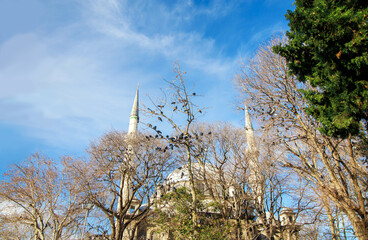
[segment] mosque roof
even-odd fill
[[[205,163],[203,167],[199,162],[193,162],[191,165],[194,178],[200,181],[204,179],[204,176],[207,176],[211,178],[218,176],[216,173],[216,169],[213,165],[209,163]],[[165,184],[170,184],[180,182],[184,182],[189,181],[188,167],[188,163],[176,169],[172,172],[170,173],[166,179]]]
[[[1,200],[0,203],[0,216],[17,216],[21,215],[25,213],[25,210],[21,207],[15,203],[7,200]]]

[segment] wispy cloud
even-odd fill
[[[219,23],[224,17],[229,15],[244,2],[248,7],[254,0],[234,1],[216,0],[200,3],[190,0],[167,1],[123,0],[72,0],[70,7],[75,8],[68,14],[78,14],[64,23],[57,23],[54,28],[39,29],[10,36],[0,43],[0,119],[0,123],[21,127],[25,134],[50,145],[61,146],[86,146],[90,140],[97,137],[111,128],[126,129],[137,82],[140,82],[142,102],[147,101],[146,94],[153,96],[159,93],[159,89],[166,86],[161,82],[161,77],[171,78],[170,69],[176,60],[180,62],[184,70],[188,72],[189,80],[196,85],[199,94],[203,94],[203,105],[210,108],[204,120],[229,120],[233,114],[232,101],[235,95],[232,89],[232,78],[238,67],[237,60],[273,31],[277,32],[283,25],[276,24],[255,30],[256,34],[244,40],[242,49],[239,44],[233,46],[235,56],[222,51],[217,35],[217,26],[210,26],[214,34],[206,34],[206,23]],[[226,36],[229,45],[232,36]]]
[[[141,7],[142,3],[146,8],[151,7],[142,1],[133,2],[112,0],[98,1],[91,0],[81,2],[82,21],[56,29],[52,32],[32,32],[13,36],[0,45],[0,83],[4,87],[0,88],[0,111],[6,113],[0,115],[0,122],[26,127],[28,134],[49,144],[64,145],[85,144],[92,138],[111,128],[123,128],[127,122],[136,83],[140,82],[146,92],[155,93],[159,87],[151,82],[159,80],[164,68],[166,73],[172,64],[177,59],[186,66],[188,71],[196,72],[199,86],[209,79],[214,83],[231,77],[235,64],[235,59],[223,57],[216,51],[213,39],[208,39],[199,33],[178,27],[182,21],[190,21],[192,12],[185,10],[195,8],[190,1],[184,1],[184,11],[179,9],[180,3],[173,6],[161,5],[157,0],[158,8],[150,14],[144,15]],[[219,6],[214,3],[208,10],[199,9],[192,14],[213,14]],[[164,29],[158,30],[161,26],[149,26],[150,21],[153,16],[159,16],[158,20]],[[148,26],[141,28],[142,22],[146,22]],[[219,107],[223,103],[217,98]],[[179,13],[179,19],[174,18]],[[169,21],[174,21],[172,27]],[[209,94],[212,87],[208,87]],[[140,20],[136,22],[138,15]]]
[[[0,121],[27,127],[31,135],[55,144],[72,144],[81,139],[85,140],[96,132],[100,132],[106,128],[106,122],[112,123],[118,119],[120,107],[119,103],[129,101],[126,89],[116,90],[103,80],[112,76],[104,73],[98,58],[90,58],[94,54],[83,52],[87,49],[79,49],[69,42],[58,47],[59,39],[39,36],[34,34],[17,35],[10,39],[1,46],[0,55],[0,73],[1,85],[6,87],[0,89],[0,111],[4,113],[0,115]]]
[[[127,1],[119,2],[115,0],[103,1],[90,0],[84,3],[84,14],[86,22],[92,29],[108,36],[118,38],[121,44],[128,44],[159,54],[163,54],[169,57],[175,57],[186,58],[180,54],[190,53],[200,49],[203,54],[207,54],[213,50],[213,40],[203,38],[202,35],[196,32],[187,31],[178,25],[187,13],[185,6],[190,6],[190,0],[182,5],[179,12],[178,2],[172,9],[167,9],[167,6],[161,5],[158,0],[153,7],[145,3],[148,1],[136,1],[133,3],[129,2],[129,7]]]

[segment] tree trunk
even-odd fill
[[[332,214],[332,211],[330,203],[329,203],[327,198],[323,192],[322,193],[322,198],[323,204],[327,214],[329,221],[331,233],[331,239],[334,240],[338,240],[336,230],[335,221]]]
[[[355,236],[360,240],[367,240],[368,238],[368,224],[362,220],[357,217],[355,217],[355,220],[351,222],[355,231]]]
[[[193,211],[192,212],[192,218],[194,231],[193,234],[193,239],[197,239],[198,235],[198,225],[197,206],[197,198],[194,180],[193,171],[192,173],[191,159],[190,150],[189,146],[186,146],[187,154],[188,169],[188,173],[190,178],[190,182],[192,198]]]

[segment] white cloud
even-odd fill
[[[66,44],[62,49],[56,49],[55,41],[32,34],[27,34],[14,37],[3,44],[0,53],[0,62],[7,63],[1,65],[0,70],[1,85],[5,86],[0,92],[0,110],[7,113],[0,116],[0,121],[27,127],[32,135],[57,144],[72,144],[76,141],[85,140],[97,133],[104,130],[111,124],[116,123],[121,115],[121,102],[130,102],[128,89],[115,89],[109,85],[109,74],[104,74],[98,58],[88,58],[92,56],[82,50]],[[129,111],[129,106],[123,106],[123,111]],[[126,82],[127,88],[135,84]]]
[[[217,57],[218,50],[215,48],[213,39],[205,39],[202,34],[197,32],[187,31],[180,24],[187,15],[208,14],[220,13],[226,11],[228,4],[221,5],[222,1],[214,1],[210,6],[199,8],[194,8],[193,4],[189,1],[182,1],[176,2],[172,9],[167,9],[166,5],[160,5],[160,2],[134,1],[134,3],[125,1],[109,0],[103,1],[91,0],[84,3],[85,10],[84,14],[87,24],[93,29],[109,36],[118,38],[121,44],[128,44],[156,54],[163,54],[166,58],[173,59],[179,59],[189,64],[193,61],[207,61],[206,65],[211,65],[211,57]],[[137,22],[144,22],[147,26],[141,27],[142,31],[137,30]],[[148,33],[147,27],[155,29],[155,33]],[[225,65],[228,64],[226,60],[221,64]],[[157,22],[158,26],[152,23]],[[221,59],[215,59],[216,62]],[[165,31],[160,30],[162,27]]]
[[[186,10],[195,8],[191,1],[180,2],[170,8],[157,2],[146,4],[144,0],[134,2],[111,0],[81,1],[83,16],[82,21],[45,33],[27,33],[14,36],[10,38],[0,46],[0,84],[5,87],[0,88],[0,111],[8,113],[0,115],[0,122],[9,123],[27,128],[30,135],[53,145],[66,145],[85,144],[91,139],[112,128],[126,129],[131,106],[137,82],[141,83],[142,91],[153,95],[158,92],[160,77],[167,73],[175,60],[183,64],[186,71],[195,73],[198,87],[208,86],[200,89],[211,96],[205,97],[210,100],[215,112],[222,108],[229,112],[228,102],[218,97],[219,88],[231,89],[231,78],[237,65],[234,59],[224,58],[217,52],[214,39],[206,39],[199,33],[187,31],[185,27],[180,27],[183,21],[190,21],[194,14],[213,14],[221,6],[215,2],[208,8],[199,8],[192,13]],[[150,13],[148,10],[153,4],[157,4]],[[155,23],[160,22],[159,26],[150,23],[152,18]],[[228,89],[224,97],[231,96]],[[147,26],[141,27],[145,21]]]

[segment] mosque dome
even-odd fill
[[[205,163],[203,167],[199,162],[194,162],[191,164],[193,175],[196,181],[203,181],[206,176],[209,178],[213,178],[217,176],[219,176],[215,173],[217,172],[215,167],[211,164],[209,163]],[[164,183],[164,185],[170,185],[175,184],[181,182],[188,182],[189,180],[188,168],[188,164],[186,164],[176,169],[172,172],[169,174]]]

